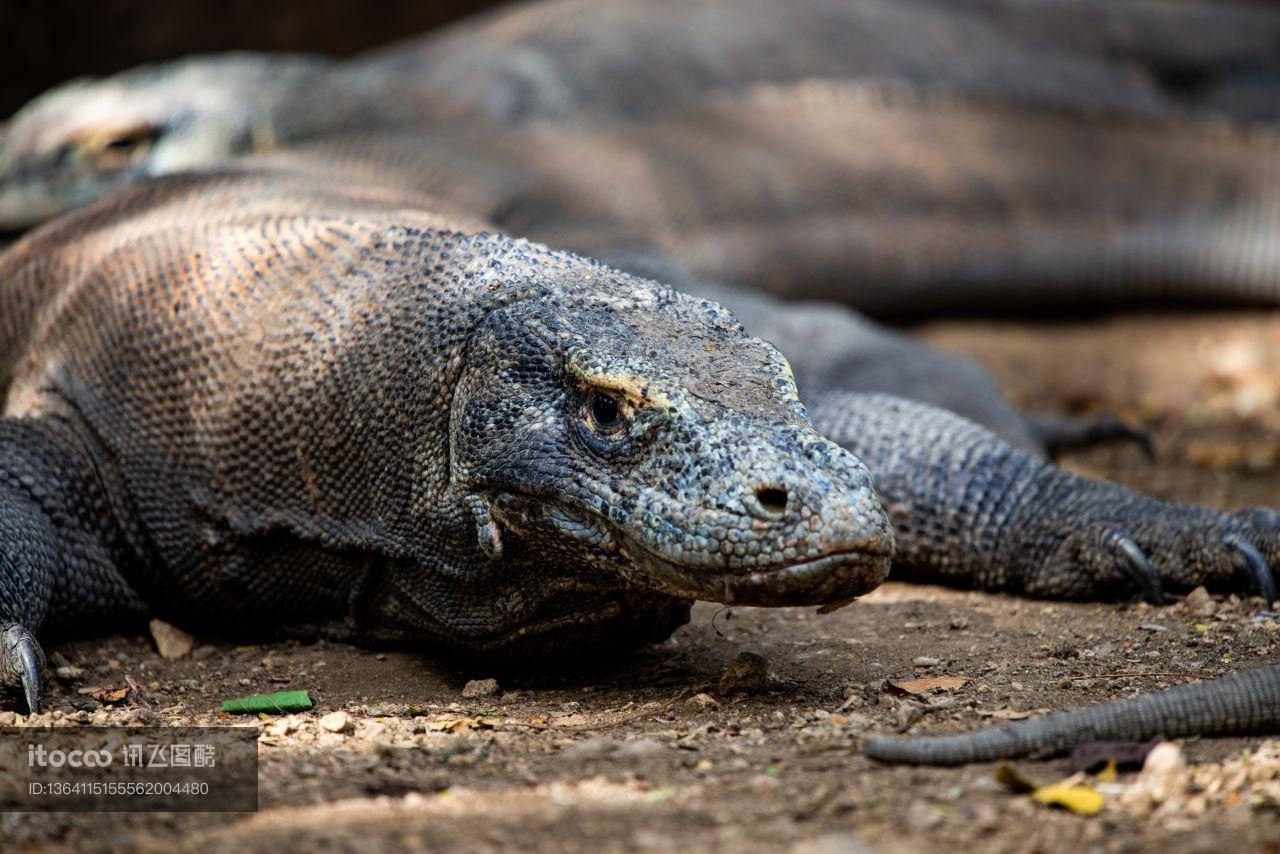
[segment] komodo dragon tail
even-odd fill
[[[904,739],[872,738],[863,746],[863,754],[883,762],[938,765],[953,765],[1060,753],[1076,745],[1091,741],[1142,741],[1155,737],[1240,736],[1280,730],[1280,664],[1239,672],[1220,679],[1184,685],[1131,699],[1056,713],[1003,726],[959,735]]]

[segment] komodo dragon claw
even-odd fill
[[[1256,547],[1236,534],[1230,533],[1223,536],[1223,543],[1233,550],[1233,562],[1242,576],[1249,579],[1259,594],[1266,600],[1269,609],[1277,599],[1277,588],[1272,569]]]
[[[1113,546],[1123,560],[1122,567],[1126,569],[1137,587],[1142,590],[1143,598],[1151,604],[1161,605],[1166,603],[1163,591],[1163,586],[1159,575],[1140,546],[1127,534],[1120,533],[1115,535]]]
[[[7,687],[16,692],[20,689],[25,698],[29,713],[34,714],[39,713],[43,682],[44,658],[43,651],[33,635],[23,625],[13,625],[6,629],[0,637],[0,686]]]
[[[1027,416],[1034,430],[1052,458],[1056,458],[1066,451],[1089,448],[1116,443],[1132,443],[1138,447],[1150,463],[1156,460],[1155,445],[1150,433],[1108,413],[1091,417],[1032,415]]]

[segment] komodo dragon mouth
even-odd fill
[[[844,602],[866,594],[880,586],[887,578],[893,554],[892,541],[868,541],[865,547],[834,552],[814,558],[789,562],[750,571],[724,569],[717,575],[680,566],[650,551],[638,549],[642,564],[681,595],[728,604],[778,606],[825,605]]]

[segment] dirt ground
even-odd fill
[[[1262,601],[1198,597],[1174,606],[1056,603],[893,584],[849,607],[822,617],[808,610],[695,608],[693,621],[668,642],[633,655],[607,671],[503,686],[490,696],[463,697],[465,678],[417,655],[296,641],[240,648],[231,639],[201,638],[193,652],[175,661],[160,658],[148,636],[67,643],[51,651],[54,666],[76,665],[83,673],[56,679],[51,713],[19,724],[65,721],[260,724],[260,812],[256,814],[0,814],[0,847],[92,850],[379,850],[406,846],[585,851],[677,848],[825,852],[955,850],[1276,851],[1280,844],[1280,745],[1257,738],[1185,744],[1189,782],[1162,804],[1141,795],[1133,773],[1100,787],[1107,805],[1095,816],[1073,815],[1004,791],[988,764],[945,770],[879,766],[857,755],[861,738],[911,722],[911,732],[960,731],[1024,712],[1071,707],[1222,674],[1236,668],[1280,662],[1280,623],[1262,614]],[[1152,465],[1134,448],[1096,449],[1065,461],[1075,471],[1112,478],[1166,498],[1224,507],[1280,503],[1280,314],[1141,316],[1056,325],[936,324],[920,331],[932,343],[975,356],[990,366],[1016,400],[1033,409],[1117,412],[1152,431],[1159,457]],[[308,689],[318,702],[311,713],[255,721],[214,715],[221,699],[284,689]],[[721,691],[721,672],[744,650],[764,657],[770,673],[755,691]],[[964,676],[964,686],[911,699],[888,694],[885,679]],[[1023,774],[1043,782],[1067,776],[1066,760],[1016,763]],[[86,689],[125,687],[128,676],[139,688],[109,708],[98,708]],[[332,733],[318,722],[336,709],[349,714],[349,724]]]

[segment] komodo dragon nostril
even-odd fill
[[[755,495],[757,504],[769,515],[780,515],[785,512],[789,498],[788,492],[784,489],[773,487],[762,487],[757,489]]]

